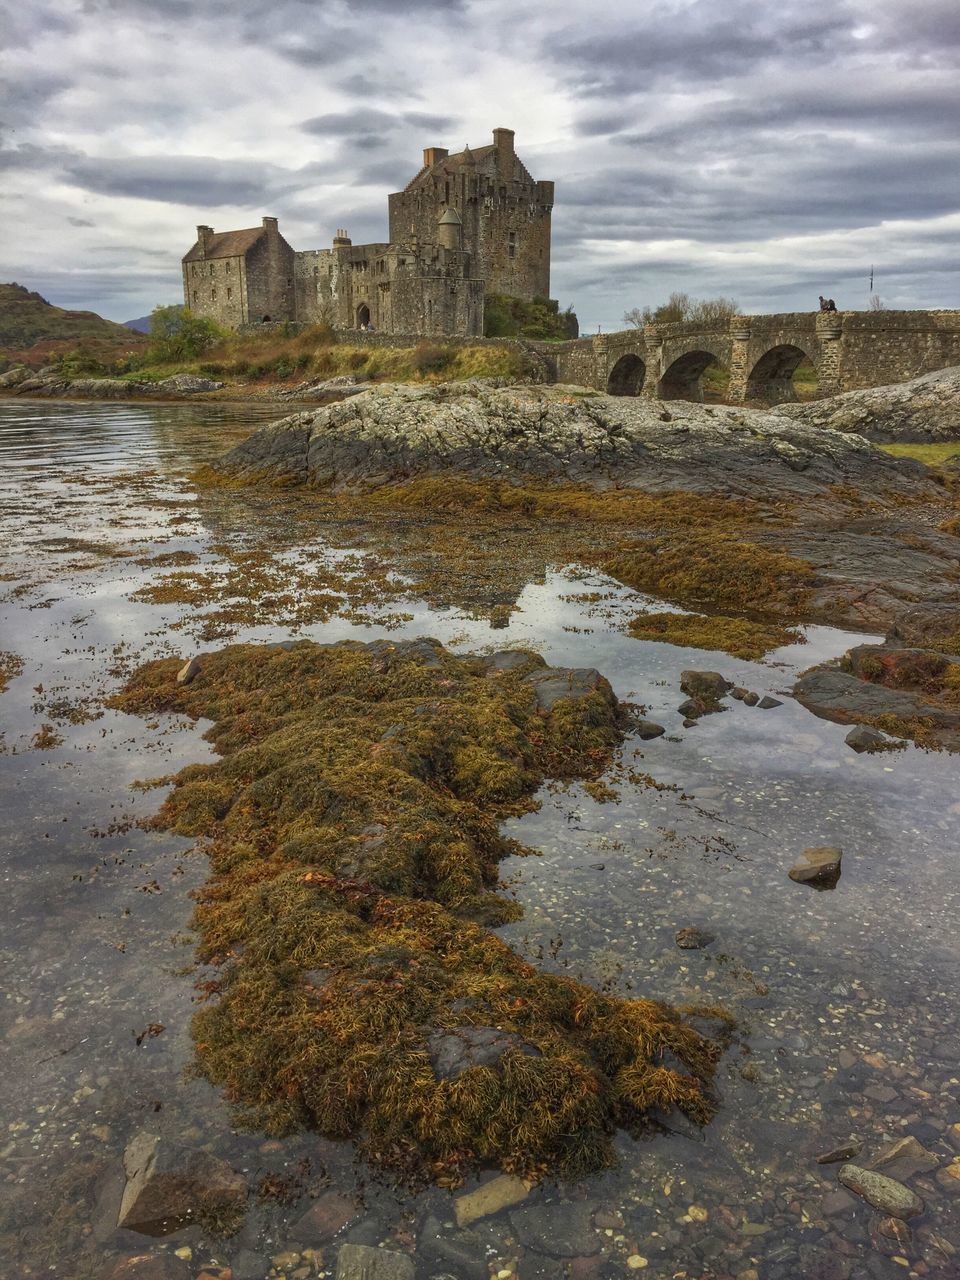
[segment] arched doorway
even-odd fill
[[[362,302],[357,310],[357,317],[356,324],[358,329],[368,326],[370,322],[370,313],[368,305]]]
[[[750,374],[747,383],[747,400],[773,404],[796,400],[798,394],[793,378],[802,364],[805,370],[812,363],[804,350],[791,344],[781,344],[769,350],[758,360]]]
[[[646,374],[646,367],[642,359],[633,354],[625,354],[617,360],[609,375],[607,387],[608,394],[624,396],[637,396],[641,394]]]
[[[728,375],[727,370],[721,366],[712,352],[700,350],[685,353],[670,364],[658,383],[658,394],[661,399],[668,400],[710,401],[717,402],[725,398]]]

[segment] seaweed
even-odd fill
[[[242,1124],[281,1134],[306,1125],[330,1137],[361,1137],[364,1151],[378,1165],[450,1184],[477,1161],[529,1176],[596,1169],[611,1161],[610,1137],[617,1126],[635,1126],[649,1108],[675,1105],[703,1124],[715,1110],[707,1089],[719,1049],[664,1003],[606,995],[570,978],[540,973],[487,927],[517,916],[518,906],[498,892],[498,862],[518,847],[499,833],[500,818],[530,809],[546,777],[598,779],[622,734],[622,713],[606,681],[594,673],[554,671],[535,655],[454,657],[433,641],[321,646],[305,640],[288,646],[235,646],[199,656],[199,675],[178,686],[176,658],[141,667],[111,704],[134,713],[176,712],[213,721],[206,733],[221,759],[181,770],[153,825],[204,838],[212,872],[197,901],[198,961],[216,969],[194,1023],[198,1070],[224,1090]],[[435,1038],[463,1037],[465,1057],[456,1072],[439,1069]],[[497,1054],[470,1058],[470,1037],[501,1038]]]
[[[650,613],[644,612],[633,616],[627,630],[634,638],[727,653],[748,660],[759,660],[770,650],[804,641],[802,632],[774,622],[761,622],[721,615],[683,614],[672,612]]]

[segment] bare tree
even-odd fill
[[[722,296],[710,299],[694,300],[688,314],[685,318],[690,321],[699,323],[726,322],[739,313],[739,305],[736,300]]]
[[[629,327],[642,328],[646,322],[646,313],[650,308],[642,309],[635,307],[624,312],[622,319],[624,323]]]
[[[878,294],[872,293],[869,300],[869,309],[872,311],[882,311],[887,309],[886,305],[882,299]]]

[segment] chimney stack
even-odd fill
[[[197,237],[200,247],[202,256],[206,251],[210,240],[214,233],[212,227],[204,224],[197,225]]]
[[[509,179],[513,177],[514,169],[514,140],[515,134],[513,130],[504,128],[493,129],[493,141],[496,149],[498,165],[501,175]]]
[[[352,245],[352,241],[346,229],[337,229],[333,242],[333,247],[346,247]]]
[[[268,237],[272,237],[278,235],[278,219],[275,217],[268,217],[264,216],[262,220],[263,229],[267,232]]]
[[[431,167],[436,163],[446,158],[449,154],[448,149],[439,147],[424,148],[423,155],[423,164],[425,168]]]

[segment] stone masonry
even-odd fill
[[[452,155],[437,146],[424,150],[423,165],[404,190],[389,196],[389,241],[355,246],[345,230],[338,229],[330,248],[295,252],[279,232],[277,218],[265,217],[260,227],[224,232],[198,225],[196,242],[183,259],[184,303],[194,312],[230,329],[253,323],[288,321],[328,324],[337,329],[371,329],[380,333],[443,337],[483,335],[485,292],[504,293],[525,300],[549,297],[551,217],[554,183],[534,180],[515,153],[513,130],[494,129],[492,144]]]

